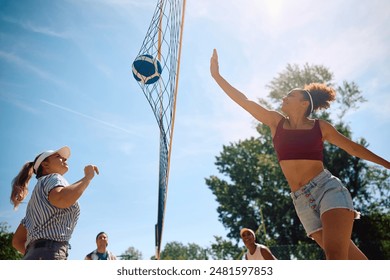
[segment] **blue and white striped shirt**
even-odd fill
[[[69,185],[66,179],[61,174],[54,173],[39,178],[28,204],[26,211],[26,215],[21,222],[27,230],[27,238],[26,245],[35,240],[40,239],[47,239],[57,241],[69,241],[76,225],[80,214],[80,209],[77,202],[68,208],[58,208],[52,205],[48,200],[49,192],[54,188],[60,186],[65,187]]]

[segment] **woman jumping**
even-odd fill
[[[315,240],[324,251],[327,259],[368,259],[351,240],[351,236],[354,218],[358,218],[359,214],[353,207],[351,195],[338,178],[334,176],[324,168],[323,159],[323,142],[326,141],[341,148],[351,155],[364,159],[383,166],[389,170],[390,163],[367,149],[339,133],[331,124],[323,120],[314,119],[310,118],[311,113],[317,110],[329,108],[331,101],[335,100],[335,91],[323,84],[314,83],[301,88],[292,89],[284,98],[281,109],[284,115],[276,111],[267,109],[255,102],[250,100],[242,93],[231,85],[220,75],[217,52],[214,48],[210,63],[211,75],[224,92],[235,102],[248,112],[256,119],[270,128],[276,153],[283,173],[291,189],[291,196],[298,216],[308,236]]]

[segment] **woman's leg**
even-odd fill
[[[350,240],[350,244],[348,254],[348,260],[367,260],[367,258],[361,250],[356,246],[352,240]],[[312,236],[311,236],[322,249],[324,249],[322,239],[322,230],[312,234]]]
[[[356,246],[352,240],[350,242],[348,258],[350,260],[368,260],[368,259],[362,251]]]
[[[321,219],[323,227],[322,235],[322,239],[325,252],[327,259],[348,259],[348,255],[351,235],[352,231],[354,216],[354,212],[347,209],[337,208],[329,210],[322,214]]]
[[[354,212],[347,209],[338,208],[327,211],[320,217],[323,225],[323,230],[313,233],[311,237],[316,241],[325,252],[327,259],[338,259],[363,260],[368,258],[360,251],[350,238],[351,236],[354,217]]]

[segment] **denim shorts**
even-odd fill
[[[324,170],[307,184],[296,191],[290,194],[293,200],[294,206],[298,216],[309,238],[314,233],[322,229],[321,215],[328,210],[339,208],[344,208],[355,212],[355,219],[359,219],[360,213],[354,210],[351,196],[347,188],[345,188],[339,179],[331,174],[328,170]]]

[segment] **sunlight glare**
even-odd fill
[[[282,5],[284,1],[282,0],[265,0],[264,3],[266,7],[267,13],[271,19],[276,20],[280,17],[282,10]]]

